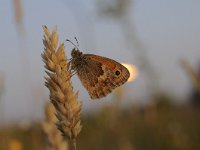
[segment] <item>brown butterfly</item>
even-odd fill
[[[92,99],[96,99],[104,97],[110,93],[112,92],[112,90],[126,82],[130,76],[130,74],[127,68],[122,65],[114,60],[101,56],[90,54],[83,54],[75,45],[75,48],[71,51],[71,55],[72,57],[70,61],[71,69],[73,71],[77,74],[82,84],[87,90],[91,98]],[[67,40],[70,42],[74,45],[71,41]]]

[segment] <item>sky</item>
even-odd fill
[[[42,60],[40,55],[43,51],[42,37],[43,39],[42,25],[46,25],[52,30],[56,25],[59,33],[60,40],[63,41],[68,38],[72,40],[76,36],[79,42],[80,48],[84,53],[91,53],[108,57],[118,61],[138,65],[138,49],[129,47],[123,33],[123,26],[115,19],[101,17],[98,13],[97,8],[98,2],[90,0],[45,0],[41,1],[37,0],[32,1],[28,0],[22,1],[24,35],[21,37],[19,31],[16,25],[13,2],[14,1],[0,0],[0,20],[1,24],[0,33],[0,47],[1,51],[0,60],[0,76],[4,81],[3,93],[0,98],[0,117],[5,121],[21,119],[27,120],[35,118],[42,118],[44,104],[48,99],[48,91],[44,85],[44,69]],[[184,58],[191,63],[194,67],[198,66],[200,54],[200,21],[199,17],[200,11],[200,1],[195,0],[191,1],[187,0],[135,0],[129,8],[127,15],[134,27],[134,31],[136,31],[137,37],[145,48],[145,54],[148,58],[158,77],[160,89],[183,101],[192,86],[189,78],[183,69],[180,65],[180,60]],[[124,99],[130,103],[144,103],[147,101],[144,97],[148,95],[148,89],[145,88],[145,80],[139,67],[139,74],[135,82],[126,83],[123,87],[125,94]],[[74,76],[73,81],[76,90],[79,90],[81,102],[83,100],[84,111],[90,110],[103,105],[111,104],[115,93],[99,101],[91,101],[86,91],[81,85],[76,76]],[[67,56],[70,57],[70,52],[72,47],[69,43],[65,43]]]

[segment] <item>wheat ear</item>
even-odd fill
[[[71,73],[69,64],[67,61],[65,54],[64,47],[64,43],[61,43],[58,47],[58,37],[57,30],[53,30],[51,34],[46,26],[43,26],[44,36],[43,42],[44,46],[44,51],[42,55],[43,61],[45,64],[46,72],[47,76],[45,77],[46,83],[45,81],[45,86],[49,89],[50,93],[50,99],[55,108],[56,112],[56,116],[58,120],[56,124],[59,130],[62,132],[63,136],[68,136],[71,140],[73,143],[75,150],[76,148],[76,140],[77,136],[80,132],[82,127],[80,123],[80,115],[82,104],[81,102],[77,100],[78,96],[78,92],[74,93],[70,78],[71,78]]]

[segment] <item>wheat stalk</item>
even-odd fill
[[[71,73],[69,64],[67,61],[65,54],[64,47],[64,43],[61,43],[58,47],[58,37],[57,30],[53,30],[51,34],[46,26],[43,26],[44,36],[43,42],[44,46],[44,51],[42,55],[43,61],[45,64],[46,72],[47,76],[45,77],[46,83],[45,81],[45,86],[49,89],[50,93],[50,99],[55,108],[56,112],[56,116],[58,120],[56,124],[59,130],[62,132],[63,136],[68,136],[71,140],[73,143],[75,150],[76,150],[76,140],[77,136],[80,132],[82,127],[80,123],[80,115],[82,104],[77,100],[78,96],[78,92],[74,94],[73,87],[70,80],[71,76]]]

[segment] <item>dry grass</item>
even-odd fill
[[[43,26],[44,36],[43,42],[44,46],[44,51],[42,55],[43,60],[45,64],[46,72],[47,76],[45,78],[46,82],[45,83],[46,87],[49,89],[50,93],[50,99],[55,108],[56,112],[56,116],[58,120],[56,124],[58,129],[62,132],[63,136],[68,136],[72,142],[74,146],[75,150],[76,148],[76,140],[77,136],[81,130],[82,127],[80,123],[81,122],[80,117],[80,113],[82,104],[77,100],[78,96],[78,93],[74,93],[73,88],[73,87],[70,80],[71,76],[71,73],[67,59],[65,55],[64,47],[64,43],[61,43],[58,47],[58,35],[56,30],[53,30],[51,34],[46,26]]]

